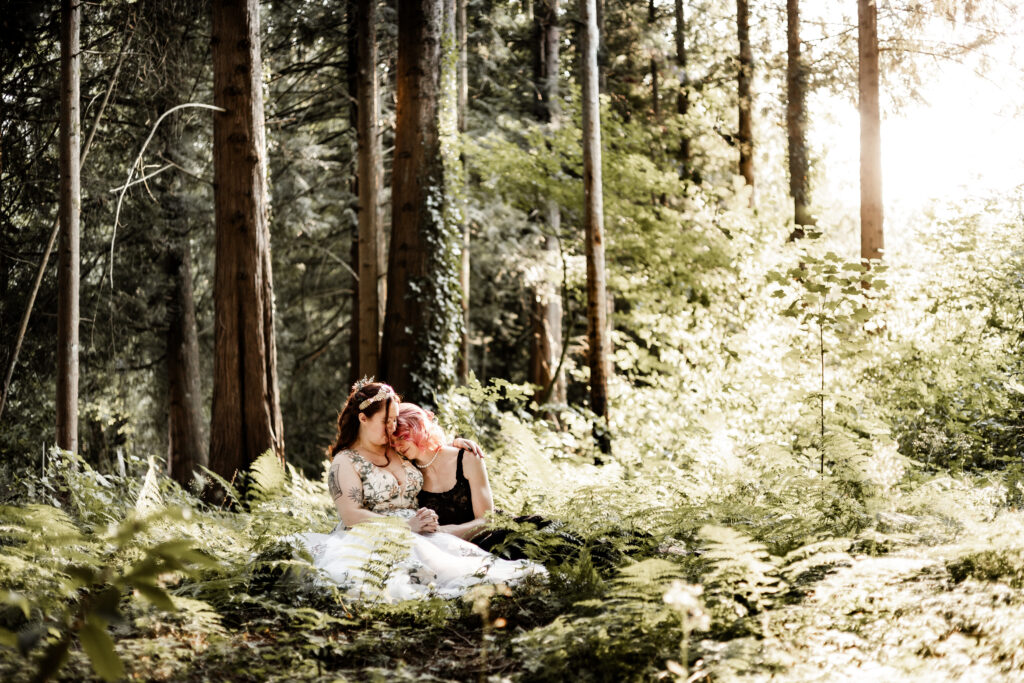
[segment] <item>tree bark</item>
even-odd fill
[[[462,230],[462,250],[460,268],[462,327],[460,346],[458,376],[459,384],[468,385],[470,370],[470,335],[471,237],[469,221],[463,215]],[[458,47],[458,93],[457,112],[459,133],[465,133],[468,102],[468,33],[466,0],[457,0],[456,13],[456,36]]]
[[[879,78],[876,0],[858,0],[858,80],[861,146],[860,151],[860,179],[861,259],[876,259],[881,257],[884,248],[879,95]]]
[[[78,452],[79,327],[80,243],[81,186],[80,181],[80,42],[81,0],[63,0],[61,8],[61,95],[59,137],[60,193],[60,236],[58,278],[58,321],[56,411],[56,441],[59,448]]]
[[[655,121],[660,119],[659,73],[658,60],[659,56],[653,49],[650,58],[650,69],[652,85],[651,87],[652,107],[652,111]],[[654,0],[649,0],[648,9],[648,26],[650,31],[654,32],[657,15]]]
[[[283,458],[284,444],[277,378],[272,279],[268,219],[258,0],[213,0],[212,47],[215,104],[227,111],[214,115],[214,176],[216,239],[215,299],[215,348],[210,457],[210,469],[228,479],[269,448]]]
[[[582,47],[582,131],[584,166],[584,218],[587,273],[587,304],[591,409],[605,422],[605,431],[598,439],[603,451],[607,452],[611,448],[607,437],[608,415],[609,338],[608,333],[603,224],[603,197],[600,115],[598,91],[597,55],[598,39],[595,0],[582,0],[581,5]]]
[[[358,239],[359,307],[359,376],[374,376],[379,366],[380,336],[385,290],[382,234],[379,217],[379,192],[381,173],[381,150],[378,123],[380,117],[377,74],[376,19],[376,0],[357,0],[356,7],[358,73],[356,98],[357,104],[359,231]]]
[[[689,79],[687,69],[687,63],[685,37],[685,14],[683,0],[675,0],[675,34],[676,58],[680,76],[680,84],[677,96],[677,113],[681,116],[687,116],[689,109]],[[681,178],[689,177],[690,155],[690,137],[684,132],[680,140],[678,151],[679,174]]]
[[[168,442],[167,471],[169,476],[184,487],[191,483],[193,471],[209,464],[205,429],[203,425],[197,326],[192,284],[191,253],[187,234],[175,230],[173,224],[178,217],[172,216],[172,244],[166,257],[166,271],[171,287],[167,323],[168,419]]]
[[[752,104],[751,83],[753,72],[753,64],[748,25],[749,17],[748,0],[737,0],[737,34],[739,43],[738,76],[737,75],[739,121],[737,138],[739,149],[739,171],[748,186],[753,187],[755,183],[753,153],[754,145],[752,127]],[[751,204],[753,204],[753,193],[751,193]]]
[[[548,200],[544,208],[546,231],[544,242],[549,280],[534,290],[531,317],[531,347],[530,382],[541,387],[535,398],[539,401],[565,402],[565,386],[564,373],[558,368],[562,352],[562,304],[561,297],[558,236],[560,229],[560,208],[554,200]],[[560,113],[558,90],[560,28],[558,24],[559,0],[542,0],[535,15],[535,83],[539,94],[537,114],[540,120],[548,123],[552,130],[559,126]],[[550,384],[551,392],[546,391]]]
[[[787,109],[786,114],[790,195],[794,203],[794,220],[795,228],[790,236],[790,240],[802,238],[805,234],[802,227],[816,224],[809,211],[809,194],[808,167],[806,141],[806,73],[801,57],[799,0],[787,0],[787,70],[786,74],[787,94]]]
[[[395,148],[392,175],[392,232],[388,272],[388,293],[381,361],[381,374],[410,401],[433,404],[434,393],[444,393],[455,381],[455,362],[461,329],[460,268],[462,234],[449,193],[456,191],[457,160],[455,138],[457,127],[455,72],[454,0],[411,0],[399,2]]]

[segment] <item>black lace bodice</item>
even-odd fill
[[[442,525],[464,523],[475,519],[470,483],[463,473],[463,464],[464,449],[460,449],[457,457],[456,482],[452,488],[443,492],[432,492],[421,490],[418,498],[420,506],[427,507],[435,511],[438,516],[438,522]]]

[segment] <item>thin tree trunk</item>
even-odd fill
[[[359,376],[371,376],[376,374],[379,364],[381,318],[381,304],[384,297],[384,263],[380,243],[379,196],[381,161],[380,137],[378,127],[379,109],[376,36],[376,0],[357,0],[356,6],[358,45],[357,104],[359,228],[358,251],[359,293],[358,297],[359,313]]]
[[[608,403],[609,349],[603,227],[603,196],[600,117],[598,93],[597,55],[598,39],[595,0],[581,0],[582,43],[582,131],[584,166],[584,218],[587,273],[587,304],[591,408],[605,422],[604,431],[597,431],[599,444],[604,452],[611,450],[608,435]]]
[[[592,13],[596,22],[597,40],[597,73],[599,92],[603,93],[607,92],[607,76],[608,54],[605,38],[605,8],[606,0],[595,0],[594,10]]]
[[[455,191],[458,159],[454,157],[455,143],[442,145],[442,136],[455,136],[457,125],[456,66],[454,0],[410,0],[399,3],[395,148],[392,175],[392,235],[389,255],[387,311],[382,345],[381,372],[408,400],[433,404],[434,393],[443,393],[455,381],[455,362],[462,324],[459,285],[461,233],[451,205],[451,192]]]
[[[806,74],[801,57],[799,0],[787,0],[787,53],[788,57],[786,77],[787,87],[787,130],[790,195],[794,203],[794,222],[796,226],[790,236],[790,240],[802,238],[805,234],[802,226],[814,225],[815,221],[810,214],[809,205],[808,169],[806,139]]]
[[[268,448],[283,458],[284,444],[278,387],[268,219],[258,0],[213,0],[212,47],[215,104],[226,111],[214,115],[214,157],[216,256],[214,292],[215,310],[215,348],[210,457],[210,469],[229,480]]]
[[[463,215],[462,226],[462,248],[460,270],[462,325],[458,374],[459,383],[464,385],[468,384],[470,371],[470,320],[471,270],[471,237],[469,220]],[[465,133],[468,102],[468,33],[466,0],[457,0],[456,15],[456,36],[459,54],[458,61],[458,101],[457,105],[458,129],[460,133]]]
[[[547,232],[544,243],[550,280],[534,289],[531,316],[531,351],[530,382],[542,387],[535,398],[560,403],[565,401],[565,386],[564,373],[558,368],[562,350],[562,307],[560,285],[561,279],[557,265],[559,258],[558,235],[560,231],[560,208],[554,200],[548,200],[543,208]],[[559,125],[560,112],[558,92],[560,28],[558,24],[559,0],[542,0],[535,16],[535,81],[539,94],[538,115],[541,121],[546,121],[553,132]],[[551,392],[545,391],[550,384]]]
[[[737,139],[740,153],[739,170],[747,185],[753,187],[755,183],[753,155],[752,104],[751,83],[753,71],[753,63],[748,24],[749,17],[748,0],[737,0],[737,33],[739,44],[738,99],[739,122]],[[751,193],[751,204],[753,204],[753,193]]]
[[[78,452],[79,327],[80,241],[81,188],[80,183],[80,41],[81,7],[80,0],[63,0],[61,23],[61,87],[60,124],[60,236],[58,282],[58,328],[57,351],[56,424],[57,444],[60,448]]]
[[[884,249],[879,94],[879,78],[877,24],[877,9],[875,0],[858,0],[858,70],[859,104],[861,131],[860,172],[861,259],[879,259]]]
[[[187,231],[179,231],[172,225],[174,243],[167,254],[166,267],[171,287],[167,323],[168,414],[168,444],[167,467],[168,475],[184,487],[191,483],[193,470],[208,466],[207,440],[202,418],[202,408],[197,327],[192,283],[191,256]],[[172,223],[179,221],[172,216]]]
[[[0,416],[2,416],[9,392],[13,374],[38,292],[42,280],[60,229],[60,219],[58,211],[58,217],[53,223],[50,236],[40,261],[26,307],[21,319],[14,346],[9,359],[0,394]],[[88,136],[82,148],[79,163],[79,169],[83,167],[98,128],[117,82],[127,48],[134,34],[134,28],[122,42],[114,71],[92,125]],[[126,23],[126,33],[128,28]]]
[[[680,87],[677,97],[677,113],[685,117],[689,111],[689,79],[687,69],[687,62],[685,40],[685,14],[683,0],[675,0],[675,40],[677,65],[679,69]],[[684,132],[681,137],[678,152],[679,172],[680,178],[689,177],[690,155],[690,137]]]
[[[652,110],[655,121],[660,119],[659,75],[659,70],[658,61],[659,55],[653,50],[650,59],[650,69],[652,85],[651,89],[652,95]],[[654,0],[649,0],[648,11],[648,18],[649,30],[654,31],[657,15]]]

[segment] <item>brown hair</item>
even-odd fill
[[[389,385],[379,382],[370,382],[360,381],[353,386],[344,406],[337,418],[337,435],[333,444],[327,449],[326,456],[330,461],[338,452],[351,446],[358,439],[359,427],[358,415],[361,413],[371,417],[383,409],[385,413],[385,422],[388,420],[391,402],[401,400]],[[372,401],[362,410],[359,406],[368,400],[374,398],[383,387],[388,394],[381,400]],[[390,443],[385,447],[385,456],[390,461],[388,454]]]

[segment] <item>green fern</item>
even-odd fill
[[[776,563],[763,545],[730,528],[710,525],[702,528],[699,533],[706,545],[702,559],[708,566],[708,571],[703,578],[706,599],[709,605],[721,607],[719,615],[732,613],[734,617],[742,617],[759,612],[768,607],[782,586]]]
[[[251,464],[248,475],[250,485],[248,492],[250,501],[262,502],[282,494],[286,488],[287,474],[281,460],[271,448],[263,453]]]

